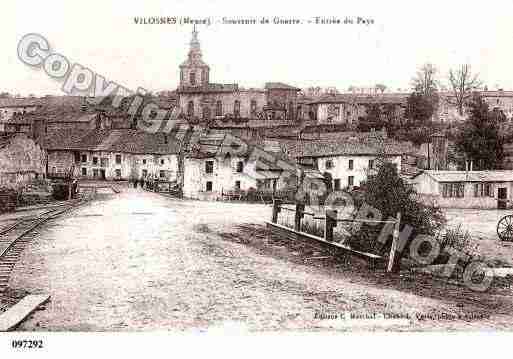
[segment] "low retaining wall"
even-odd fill
[[[266,221],[266,227],[272,231],[273,233],[289,240],[300,241],[311,247],[322,250],[336,251],[340,253],[348,254],[366,260],[371,268],[375,268],[380,263],[384,261],[383,257],[374,254],[355,250],[345,245],[335,242],[329,242],[319,237],[295,230],[273,222]]]

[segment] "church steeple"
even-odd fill
[[[180,87],[189,87],[206,86],[209,82],[209,66],[203,62],[200,44],[198,37],[198,33],[196,29],[196,25],[193,25],[192,36],[190,43],[190,47],[187,60],[180,65]]]
[[[198,39],[198,33],[196,30],[196,26],[195,24],[193,25],[192,38],[190,44],[190,53],[199,53],[201,56],[200,43]]]

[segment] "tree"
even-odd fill
[[[375,85],[376,90],[378,90],[383,94],[387,88],[387,86],[383,84],[379,83]]]
[[[373,104],[365,104],[366,111],[366,115],[364,118],[360,119],[358,124],[357,129],[364,132],[369,131],[372,129],[379,129],[384,126],[382,119],[382,112],[380,104],[371,103]]]
[[[428,125],[430,121],[435,110],[435,105],[433,101],[428,97],[418,92],[413,92],[407,99],[407,104],[405,114],[406,117],[409,121],[409,127],[413,127],[424,126]]]
[[[432,64],[426,63],[417,70],[416,75],[412,79],[412,86],[415,92],[423,95],[428,97],[431,96],[436,95],[439,87],[439,82],[437,78],[438,71],[436,67]]]
[[[438,106],[438,92],[439,82],[437,78],[438,71],[435,66],[429,63],[427,63],[419,68],[412,80],[413,91],[407,101],[407,112],[406,117],[412,121],[414,125],[425,124],[431,119]]]
[[[499,120],[496,114],[489,110],[488,104],[476,93],[469,104],[470,110],[470,115],[463,125],[455,140],[456,149],[460,152],[464,154],[467,160],[473,161],[473,169],[485,170],[500,169],[504,157],[503,140],[499,130]]]
[[[395,165],[383,158],[379,158],[378,170],[376,174],[371,174],[362,189],[364,202],[372,206],[380,212],[381,218],[386,219],[390,217],[395,218],[398,212],[402,213],[400,231],[407,225],[411,227],[412,231],[406,242],[403,250],[395,254],[392,270],[397,273],[400,268],[401,259],[409,253],[409,244],[418,235],[435,235],[442,227],[445,222],[445,218],[440,208],[432,205],[427,205],[417,200],[415,189],[404,182],[398,173]],[[386,245],[381,245],[377,240],[382,227],[364,225],[350,240],[350,246],[363,250],[378,250],[385,255],[391,244],[391,237]]]
[[[9,98],[13,96],[8,92],[1,92],[0,94],[0,98]]]
[[[449,80],[454,99],[449,99],[452,104],[457,106],[458,114],[462,116],[464,112],[464,107],[471,98],[474,91],[478,89],[482,84],[478,78],[478,74],[472,74],[471,67],[469,64],[463,64],[456,70],[450,70],[449,75]]]

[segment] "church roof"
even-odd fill
[[[188,93],[209,92],[237,92],[239,89],[237,84],[223,84],[213,83],[209,83],[201,86],[182,86],[176,91],[179,93]]]
[[[272,89],[291,90],[300,91],[300,89],[289,85],[284,83],[278,82],[267,82],[265,85],[265,89]]]

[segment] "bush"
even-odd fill
[[[463,231],[461,225],[459,225],[455,228],[447,228],[444,233],[440,233],[435,238],[440,246],[440,254],[433,264],[446,264],[450,257],[449,249],[454,249],[459,252],[468,254],[471,258],[477,256],[479,245],[473,243],[471,235],[469,231]]]
[[[445,222],[445,218],[440,208],[433,205],[427,205],[417,200],[415,189],[407,184],[399,177],[395,165],[381,158],[377,174],[369,176],[368,180],[362,188],[364,202],[381,212],[382,220],[386,220],[391,217],[395,218],[398,212],[402,213],[400,231],[407,225],[411,227],[412,231],[404,250],[395,256],[394,271],[399,271],[401,260],[405,254],[409,252],[409,244],[418,234],[429,235],[434,235],[439,232]],[[386,246],[376,242],[383,226],[372,226],[365,224],[349,239],[349,244],[356,249],[378,252],[382,254],[388,253],[388,249],[391,244],[391,235]]]

